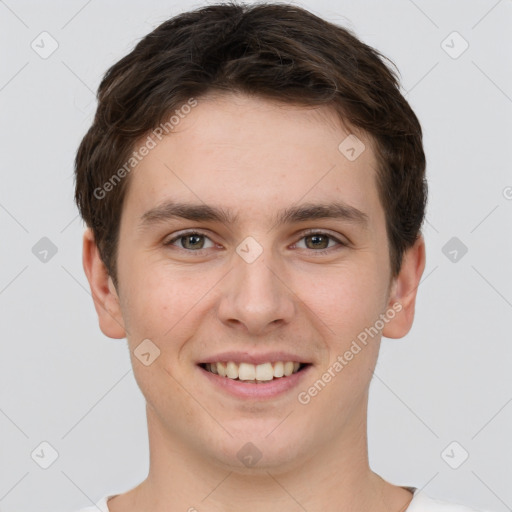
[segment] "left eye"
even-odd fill
[[[323,250],[327,249],[333,245],[329,246],[329,241],[337,242],[339,244],[343,245],[341,242],[332,236],[324,233],[314,233],[312,234],[308,234],[302,237],[301,240],[306,240],[305,244],[307,249],[316,249]]]

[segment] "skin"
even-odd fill
[[[417,287],[425,266],[425,248],[422,236],[405,254],[399,276],[392,279],[384,213],[376,187],[376,160],[370,139],[357,134],[367,147],[355,161],[349,161],[337,148],[349,133],[329,107],[297,107],[250,96],[229,94],[198,98],[198,105],[138,165],[133,172],[122,212],[118,254],[118,287],[117,291],[101,260],[90,228],[83,235],[83,258],[102,332],[108,337],[128,340],[135,378],[146,399],[151,466],[147,479],[135,488],[108,501],[110,512],[189,510],[271,512],[308,510],[343,511],[404,511],[413,494],[382,479],[369,468],[367,446],[367,410],[369,386],[378,356],[381,335],[397,339],[407,334],[413,323]],[[201,359],[227,350],[254,352],[281,350],[296,352],[312,363],[308,377],[299,388],[271,400],[236,399],[212,386],[195,364]],[[235,223],[171,219],[140,230],[140,217],[148,210],[169,199],[231,208],[238,216]],[[343,219],[315,219],[272,227],[276,212],[290,206],[341,200],[367,214],[368,227]],[[297,393],[308,389],[348,349],[355,338],[398,302],[403,308],[306,406],[298,402]],[[264,252],[250,265],[236,253],[237,246],[249,235],[257,241]],[[161,354],[147,367],[133,353],[143,339],[151,339]],[[263,456],[253,467],[244,467],[236,454],[247,442],[253,443]],[[207,238],[178,238],[173,245],[163,245],[184,229],[197,228]],[[321,238],[320,248],[331,251],[321,256],[305,229],[314,229],[335,238]]]

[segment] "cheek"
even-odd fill
[[[127,319],[126,324],[130,333],[128,339],[133,349],[141,340],[148,338],[155,342],[163,354],[179,353],[181,348],[194,333],[204,316],[208,303],[209,291],[214,290],[219,276],[213,272],[203,273],[184,268],[180,269],[166,264],[161,261],[144,261],[141,257],[141,261],[132,263],[125,279],[129,285],[127,289],[129,297],[123,308],[123,317]]]
[[[362,394],[366,392],[377,360],[380,346],[380,329],[375,331],[376,323],[385,309],[387,288],[383,275],[378,273],[378,265],[358,268],[345,268],[330,277],[327,292],[315,294],[308,306],[317,314],[321,321],[316,324],[321,326],[325,346],[328,357],[322,365],[321,371],[329,381],[327,393],[321,393],[322,398],[316,401],[320,411],[325,407],[332,407],[334,416],[342,411],[346,411],[356,406]],[[333,396],[337,402],[337,406],[333,406]]]
[[[330,371],[336,375],[330,392],[345,397],[344,389],[353,391],[366,389],[368,382],[376,363],[380,344],[380,333],[372,329],[385,307],[385,290],[382,280],[376,280],[376,276],[368,269],[364,272],[356,270],[350,272],[346,269],[339,273],[337,278],[331,277],[327,293],[317,293],[314,298],[308,305],[320,320],[316,323],[322,335],[326,356],[322,364],[322,371]]]
[[[160,314],[162,309],[171,306],[170,301],[179,287],[179,282],[173,287],[165,271],[164,265],[157,263],[152,255],[137,249],[134,244],[127,243],[122,253],[124,257],[119,257],[119,269],[122,274],[121,278],[126,285],[125,290],[129,299],[126,303],[130,315],[135,326],[150,325],[158,318],[162,318]]]
[[[308,286],[308,290],[314,290],[306,301],[322,321],[331,326],[334,333],[341,335],[351,334],[374,323],[386,302],[386,284],[383,280],[384,276],[375,273],[375,266],[366,266],[362,267],[353,266],[346,268],[333,269],[320,280],[312,278]],[[319,287],[319,282],[325,283]]]
[[[145,336],[161,340],[169,330],[183,319],[199,298],[192,281],[184,282],[175,274],[172,279],[167,276],[155,273],[151,275],[132,276],[132,293],[129,305],[128,315],[134,328]]]

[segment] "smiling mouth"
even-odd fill
[[[238,364],[231,361],[226,362],[206,363],[199,364],[200,367],[209,372],[228,379],[250,383],[263,383],[284,378],[299,372],[311,364],[303,363],[289,361],[285,362],[270,362],[256,365],[249,363],[242,363]]]

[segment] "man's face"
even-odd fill
[[[147,401],[149,430],[165,433],[167,448],[185,450],[215,464],[244,468],[239,450],[251,441],[243,450],[257,457],[260,452],[259,468],[291,467],[364,433],[368,388],[378,354],[380,334],[369,337],[367,344],[339,369],[334,363],[346,354],[362,331],[371,327],[389,307],[390,265],[384,213],[376,187],[376,161],[369,140],[362,139],[367,148],[353,161],[337,148],[347,135],[329,108],[298,108],[240,95],[198,99],[198,105],[141,161],[130,177],[131,182],[123,208],[118,251],[119,299],[136,379]],[[262,379],[281,362],[306,363],[306,367],[295,374],[260,383],[239,381],[208,372],[202,363],[231,361],[263,364],[258,373]],[[230,219],[191,219],[146,213],[169,202],[215,208],[227,214]],[[341,204],[354,214],[317,218],[310,213],[296,215],[302,207]],[[159,348],[160,355],[146,367],[133,353],[145,339]],[[307,392],[330,369],[331,379],[316,394]],[[251,376],[252,364],[241,367],[244,379]]]

